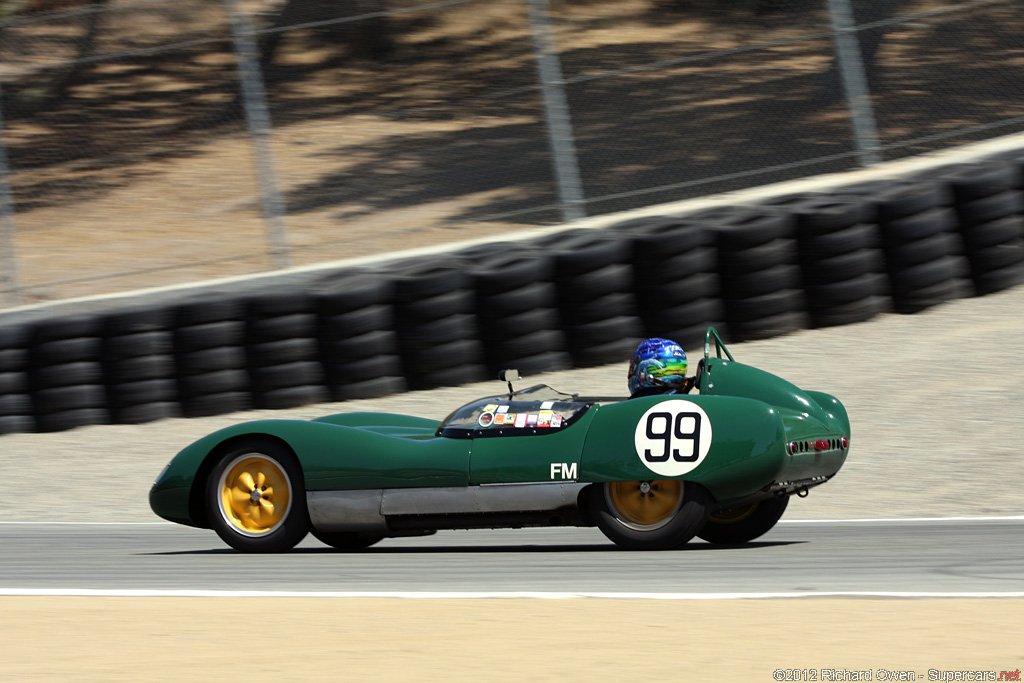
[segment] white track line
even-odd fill
[[[0,596],[35,597],[123,597],[142,598],[165,597],[228,598],[278,597],[287,598],[350,598],[440,599],[449,600],[472,599],[578,599],[583,598],[649,600],[708,600],[830,598],[844,597],[859,598],[1024,598],[1024,592],[926,592],[878,591],[784,592],[660,593],[616,592],[519,592],[497,591],[237,591],[201,590],[63,589],[0,588]]]

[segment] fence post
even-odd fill
[[[548,0],[526,0],[539,76],[541,82],[545,111],[545,115],[561,207],[563,220],[568,222],[586,217],[584,198],[568,105],[564,90],[564,83],[559,56],[555,48],[550,22]]]
[[[277,269],[290,266],[288,230],[284,219],[285,207],[279,188],[270,141],[271,124],[258,59],[258,49],[253,38],[254,32],[247,15],[236,6],[236,0],[223,0],[231,21],[234,49],[240,73],[242,99],[248,125],[260,189],[261,199],[273,264]]]
[[[881,162],[880,145],[861,52],[856,31],[856,26],[849,0],[827,0],[835,35],[834,42],[838,69],[840,73],[850,112],[854,136],[862,166],[870,166]]]
[[[22,304],[18,272],[18,265],[15,241],[16,229],[14,219],[15,211],[12,194],[8,180],[9,172],[5,143],[5,129],[2,111],[3,105],[2,87],[0,87],[0,281],[6,294],[7,303],[13,307]]]

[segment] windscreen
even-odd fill
[[[472,402],[456,410],[441,423],[438,432],[439,436],[459,438],[534,435],[555,433],[569,426],[590,407],[591,403],[574,401],[572,395],[559,392],[545,385],[537,385],[511,395],[486,397]]]

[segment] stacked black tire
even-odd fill
[[[277,288],[245,297],[245,345],[246,365],[253,406],[260,409],[283,409],[327,401],[329,397],[319,356],[317,306],[317,301],[307,290],[298,288]]]
[[[177,304],[173,310],[174,349],[177,372],[178,392],[183,414],[187,417],[207,416],[245,410],[252,407],[246,363],[244,310],[240,298],[225,294]]]
[[[565,334],[561,331],[556,289],[553,280],[553,259],[542,252],[509,244],[497,244],[460,252],[457,257],[469,264],[476,298],[476,314],[489,379],[496,378],[501,370],[513,368],[528,376],[570,367],[573,361],[566,350]]]
[[[795,237],[795,223],[791,214],[767,207],[722,207],[690,215],[689,219],[711,228],[715,231],[720,282],[730,336],[738,341],[759,339],[782,335],[807,327],[807,317],[800,269],[797,263],[797,245]]]
[[[967,265],[962,254],[962,243],[958,234],[955,214],[949,206],[951,198],[943,184],[931,182],[903,185],[877,195],[874,200],[888,275],[893,308],[898,313],[913,313],[963,295]]]
[[[606,231],[576,230],[560,233],[541,243],[553,253],[555,281],[560,320],[574,367],[586,367],[627,360],[643,334],[643,324],[638,316],[632,291],[633,278],[629,240],[621,235]]]
[[[28,370],[28,331],[23,325],[14,324],[0,327],[0,435],[35,431],[35,422],[29,389]]]
[[[109,313],[102,318],[103,339],[101,356],[112,422],[123,424],[137,424],[182,415],[177,393],[176,370],[173,352],[173,334],[170,328],[171,310],[165,306],[135,308]]]
[[[976,293],[982,295],[1002,290],[1024,282],[1024,171],[1024,164],[1000,163],[970,165],[957,168],[943,178],[952,191],[960,235],[963,241],[965,254],[970,265],[970,274]]]
[[[483,351],[475,318],[475,297],[472,287],[472,280],[464,264],[456,261],[425,260],[403,264],[391,274],[396,329],[405,376],[411,389],[418,390],[477,382],[488,378]]]
[[[644,336],[670,338],[689,350],[703,345],[707,328],[712,325],[725,335],[725,315],[720,292],[715,245],[716,233],[700,225],[683,219],[666,217],[637,219],[617,226],[616,230],[631,241],[633,272],[633,291],[639,316],[643,324]]]
[[[911,313],[965,294],[969,280],[978,295],[1024,283],[1024,153],[1017,151],[980,163],[933,170],[912,179],[878,180],[842,187],[830,195],[784,195],[757,206],[722,207],[680,217],[646,218],[609,229],[560,231],[532,243],[492,243],[447,256],[390,264],[386,272],[340,272],[319,283],[295,273],[273,278],[273,289],[211,288],[188,300],[149,297],[125,310],[76,307],[71,315],[44,309],[5,314],[0,329],[0,433],[62,430],[88,424],[140,423],[178,415],[196,417],[259,408],[284,408],[331,400],[349,400],[492,379],[499,370],[512,367],[530,375],[558,369],[624,361],[643,336],[670,337],[693,349],[711,324],[733,340],[761,339],[806,327],[858,323],[883,310]]]
[[[861,197],[813,197],[788,205],[797,223],[799,259],[811,323],[815,327],[850,324],[870,319],[886,308],[885,264],[879,241],[879,234],[871,205]]]
[[[322,284],[316,296],[318,309],[320,357],[323,364],[330,397],[336,401],[369,398],[404,392],[407,388],[395,325],[390,282],[382,274],[348,273]]]
[[[99,317],[95,315],[76,314],[42,320],[32,324],[29,340],[29,383],[38,432],[62,431],[80,426],[110,423],[101,357],[102,330]]]

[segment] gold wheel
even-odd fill
[[[274,531],[286,518],[291,506],[291,482],[283,466],[275,459],[259,453],[248,453],[235,458],[224,470],[219,482],[219,510],[225,521],[239,533],[248,536],[259,536]]]
[[[760,504],[760,501],[752,503],[748,506],[722,509],[714,513],[710,516],[709,521],[719,524],[736,524],[750,517],[757,509]]]
[[[606,488],[609,505],[613,513],[625,524],[639,530],[649,530],[658,528],[673,519],[682,504],[683,498],[683,482],[679,480],[651,480],[647,481],[610,482]]]

